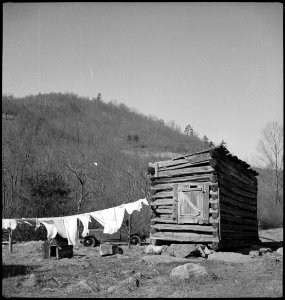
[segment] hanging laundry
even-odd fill
[[[39,228],[40,224],[43,224],[47,230],[47,239],[56,238],[54,237],[58,234],[64,238],[68,238],[68,245],[75,245],[77,241],[77,218],[81,221],[84,227],[82,235],[84,237],[89,233],[88,224],[91,220],[90,215],[101,224],[104,228],[104,233],[112,234],[116,232],[121,228],[124,219],[125,209],[131,215],[135,210],[140,211],[142,207],[142,203],[149,205],[147,200],[144,198],[132,203],[124,204],[111,208],[103,210],[71,216],[64,217],[46,218],[33,218],[11,219],[2,219],[2,228],[5,229],[12,228],[10,229],[15,229],[17,225],[17,222],[21,223],[26,223],[31,225],[35,224],[35,229]]]
[[[104,226],[104,233],[112,234],[118,231],[122,225],[124,217],[125,210],[125,206],[123,203],[123,205],[103,210],[89,213],[93,218],[97,220],[100,224]]]
[[[79,214],[81,215],[77,215],[77,216],[82,223],[84,227],[83,229],[82,236],[84,237],[89,233],[88,224],[90,221],[91,223],[91,218],[89,214]]]
[[[54,224],[56,228],[57,232],[61,237],[66,238],[67,238],[66,228],[65,225],[63,217],[55,217],[54,219],[53,217]]]
[[[68,240],[68,245],[76,245],[77,239],[77,216],[66,216],[68,217],[63,217],[66,230],[66,237]]]
[[[57,233],[57,230],[53,220],[53,218],[39,218],[38,221],[44,225],[47,230],[47,239],[51,239],[55,237]]]
[[[89,215],[91,216],[103,226],[105,226],[104,216],[101,212],[103,211],[96,211],[94,212],[90,212]]]
[[[131,203],[125,204],[125,209],[127,210],[128,214],[132,214],[134,210],[140,211],[142,207],[142,203],[146,204],[144,205],[149,205],[149,204],[146,198],[142,199],[141,199]]]
[[[7,229],[9,228],[13,230],[17,227],[17,223],[16,219],[2,219],[2,229]]]
[[[20,223],[24,223],[28,224],[32,226],[35,226],[35,230],[36,230],[40,227],[41,223],[39,222],[38,218],[23,218],[21,219],[17,219],[17,222],[20,221]]]

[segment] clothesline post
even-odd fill
[[[128,245],[129,249],[131,248],[131,214],[129,214],[129,225],[128,232],[129,230],[128,235],[128,243],[129,241]]]
[[[9,252],[12,253],[12,230],[10,227],[9,232]]]

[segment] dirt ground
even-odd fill
[[[264,247],[268,247],[274,250],[257,257],[253,257],[247,262],[227,261],[201,258],[192,258],[191,261],[205,267],[208,275],[200,278],[192,277],[186,280],[170,278],[172,269],[184,263],[175,262],[167,263],[154,258],[151,264],[143,258],[150,255],[143,253],[147,245],[127,247],[122,245],[123,254],[101,257],[99,251],[99,247],[85,248],[81,245],[74,246],[74,255],[71,259],[66,258],[58,260],[54,259],[43,259],[42,241],[34,241],[14,244],[12,255],[8,250],[8,245],[2,245],[2,296],[9,297],[60,298],[112,298],[116,297],[137,298],[176,298],[209,297],[213,298],[242,297],[283,297],[283,255],[276,253],[277,248],[283,247],[283,227],[278,229],[260,230],[259,235]],[[250,255],[245,251],[238,251],[248,257]],[[135,281],[124,281],[128,278],[136,278]]]

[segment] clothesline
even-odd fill
[[[82,223],[84,227],[82,235],[84,237],[89,233],[88,224],[91,220],[91,217],[98,221],[104,228],[104,233],[112,234],[118,231],[122,225],[124,215],[126,210],[128,214],[132,214],[135,210],[140,211],[142,207],[142,203],[149,205],[148,201],[144,198],[131,203],[123,204],[119,206],[97,211],[73,215],[71,216],[54,217],[42,218],[33,218],[11,219],[2,219],[2,229],[6,229],[11,228],[12,230],[16,229],[17,223],[26,223],[32,226],[35,224],[37,229],[42,223],[47,230],[47,238],[49,239],[53,238],[58,234],[64,238],[68,238],[68,245],[75,245],[77,240],[77,228],[78,224],[77,220],[79,219]]]

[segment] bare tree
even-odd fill
[[[276,122],[269,122],[266,126],[262,131],[262,138],[259,142],[257,148],[259,155],[258,159],[264,167],[273,171],[274,172],[274,176],[275,198],[277,203],[278,199],[280,202],[279,192],[282,187],[283,161],[283,127]]]
[[[62,151],[64,158],[63,164],[75,175],[80,185],[80,192],[79,197],[77,201],[77,213],[79,213],[80,212],[83,200],[89,195],[89,193],[86,189],[86,185],[87,181],[88,178],[87,173],[92,164],[86,157],[83,152],[79,153],[81,154],[81,158],[72,157],[67,151]]]

